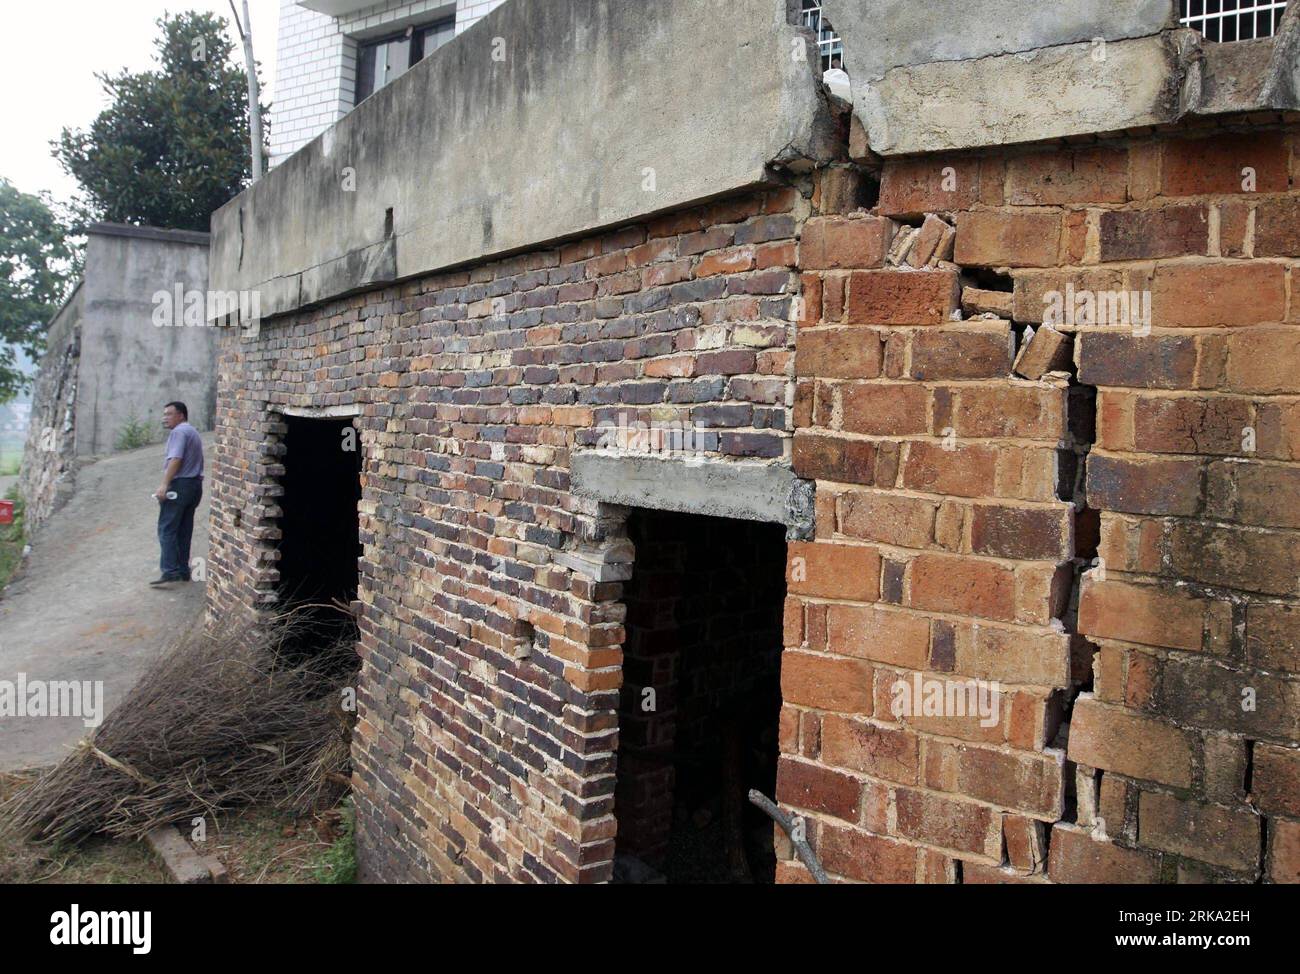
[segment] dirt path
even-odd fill
[[[162,465],[160,445],[103,459],[80,469],[75,494],[34,539],[31,553],[16,579],[0,595],[0,681],[17,682],[21,673],[29,680],[102,681],[105,714],[133,686],[147,662],[157,655],[172,632],[190,625],[202,609],[204,585],[198,581],[166,591],[151,590],[146,583],[159,575],[156,533],[157,502],[150,496],[157,487]],[[0,717],[0,771],[53,763],[89,733],[79,717]],[[192,557],[206,557],[208,502],[206,494],[196,516]],[[203,442],[210,458],[212,438],[207,434]]]

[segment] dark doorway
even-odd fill
[[[774,795],[778,753],[779,689],[786,544],[782,525],[640,510],[631,514],[628,531],[636,550],[633,576],[624,592],[627,611],[615,808],[618,823],[615,881],[689,883],[774,881],[773,823],[745,799],[750,787]]]
[[[342,637],[353,622],[347,610],[358,590],[358,559],[360,555],[358,505],[361,494],[361,451],[359,434],[349,419],[310,419],[287,416],[282,484],[279,555],[280,593],[283,602],[303,621],[303,641],[318,645]]]

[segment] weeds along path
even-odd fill
[[[203,605],[204,585],[200,580],[165,591],[150,590],[147,581],[158,576],[157,504],[151,495],[159,483],[163,448],[156,445],[96,461],[79,469],[75,494],[32,539],[32,551],[19,573],[0,596],[0,680],[16,684],[23,673],[26,680],[102,682],[103,714],[107,714],[133,685],[147,664],[177,630],[196,624]],[[0,771],[54,764],[91,731],[79,717],[0,716]],[[196,516],[192,556],[207,559],[209,502],[206,494]],[[213,439],[210,433],[202,438],[210,459]]]

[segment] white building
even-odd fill
[[[281,0],[277,47],[278,57],[274,102],[271,112],[271,165],[276,165],[347,114],[358,102],[402,74],[426,55],[468,28],[505,0]]]

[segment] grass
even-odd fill
[[[14,523],[10,525],[0,525],[0,591],[8,583],[20,565],[25,542],[23,534],[23,503],[14,486],[6,495],[6,499],[15,501]]]
[[[207,841],[193,844],[202,855],[215,857],[225,865],[232,883],[265,884],[343,883],[355,881],[351,807],[347,800],[340,807],[305,820],[268,808],[248,808],[208,824]],[[171,877],[146,842],[95,838],[71,848],[23,841],[0,831],[0,885],[35,883],[72,883],[105,884],[125,883],[170,884]],[[0,774],[0,801],[31,781],[35,772]]]
[[[0,450],[0,477],[9,476],[15,476],[19,473],[22,456],[22,451],[12,452]]]
[[[146,844],[95,839],[74,848],[29,843],[0,832],[0,884],[63,883],[116,884],[159,884],[171,881],[168,873]],[[0,774],[0,800],[23,787],[34,777],[34,773]]]

